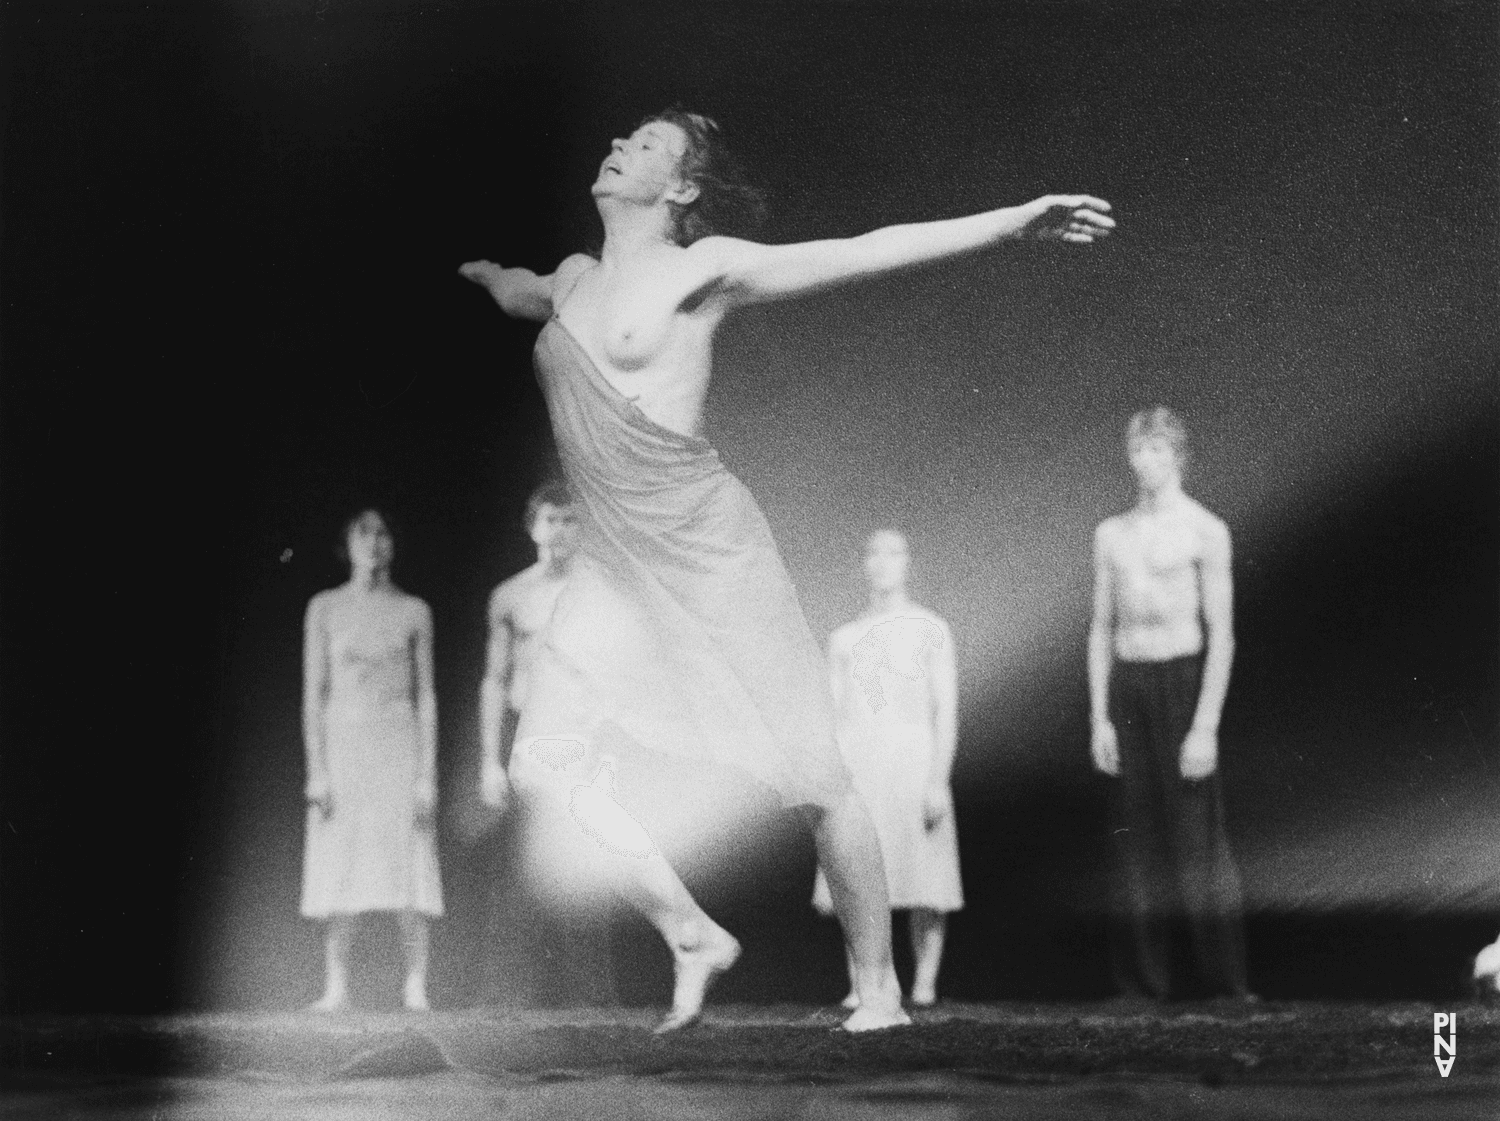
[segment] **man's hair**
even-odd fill
[[[1173,450],[1180,462],[1185,463],[1188,456],[1187,431],[1180,417],[1167,406],[1158,405],[1151,408],[1139,411],[1132,416],[1127,427],[1127,444],[1139,440],[1158,438],[1166,441]]]
[[[754,235],[764,220],[766,208],[763,192],[751,184],[742,164],[722,140],[720,127],[712,118],[674,106],[642,119],[642,125],[657,121],[673,124],[685,134],[686,145],[677,170],[682,178],[698,187],[698,197],[686,204],[670,203],[675,241],[685,247],[704,237],[715,234],[746,237]]]
[[[562,508],[574,505],[574,497],[566,482],[559,479],[550,479],[537,486],[528,498],[525,506],[523,526],[528,532],[534,524],[542,506],[547,505]]]

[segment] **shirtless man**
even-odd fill
[[[484,803],[505,811],[510,800],[505,768],[527,694],[536,648],[570,572],[578,546],[579,525],[571,494],[563,483],[554,481],[540,485],[528,499],[524,522],[537,551],[537,562],[495,587],[488,604],[489,636],[485,675],[481,684],[481,790]],[[607,922],[575,916],[564,928],[527,890],[519,853],[524,831],[518,828],[513,807],[493,844],[485,955],[485,989],[492,995],[502,988],[503,980],[495,976],[506,932],[522,933],[518,950],[534,980],[531,1003],[618,1004],[610,958]]]
[[[1111,792],[1115,919],[1111,942],[1112,971],[1122,994],[1166,999],[1188,990],[1247,998],[1239,881],[1224,834],[1217,733],[1233,659],[1231,541],[1226,524],[1182,491],[1186,432],[1173,412],[1160,406],[1135,414],[1129,423],[1126,449],[1140,492],[1134,509],[1104,521],[1096,530],[1094,607],[1088,654],[1093,763],[1099,771],[1115,778]],[[1185,924],[1198,969],[1196,987],[1174,972],[1171,951],[1173,927]]]
[[[488,606],[489,636],[485,674],[481,687],[481,780],[485,803],[503,807],[510,792],[504,769],[511,739],[525,701],[536,639],[549,620],[571,568],[578,544],[578,521],[569,493],[561,483],[546,483],[536,489],[527,501],[526,514],[527,531],[537,549],[538,559],[533,565],[495,587]]]

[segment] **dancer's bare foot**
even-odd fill
[[[851,1011],[857,1009],[860,1005],[860,999],[858,993],[852,989],[841,1002],[841,1007]]]
[[[851,1032],[863,1032],[907,1025],[912,1021],[901,1005],[901,991],[893,967],[876,983],[868,983],[861,986],[857,995],[860,1004],[842,1024],[842,1029]]]
[[[325,993],[319,1000],[307,1006],[307,1011],[333,1013],[345,1011],[348,1007],[347,997],[344,993],[330,991]]]
[[[405,983],[403,998],[404,1007],[409,1011],[425,1012],[430,1010],[425,987],[425,978],[413,975],[408,977]]]
[[[929,1008],[935,1005],[937,1000],[935,989],[919,989],[914,987],[911,994],[910,1003],[913,1007],[922,1008]]]
[[[693,924],[698,928],[687,933],[673,946],[675,979],[672,1010],[654,1031],[659,1035],[679,1030],[693,1023],[699,1018],[706,993],[717,976],[732,966],[741,954],[740,945],[735,938],[709,920],[705,919]]]

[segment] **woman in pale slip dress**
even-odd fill
[[[365,510],[347,525],[343,543],[351,575],[346,585],[314,595],[306,611],[304,657],[304,736],[307,760],[307,822],[301,914],[326,923],[326,987],[314,1009],[335,1012],[348,1004],[348,958],[358,916],[368,912],[395,912],[399,919],[406,961],[404,1006],[414,1012],[427,1009],[428,920],[444,913],[434,835],[436,714],[432,669],[432,619],[427,603],[398,589],[389,576],[395,546],[385,519],[375,510]]]
[[[890,528],[870,535],[863,560],[870,600],[864,616],[837,629],[830,638],[829,658],[839,746],[850,769],[856,789],[871,812],[882,851],[891,909],[907,911],[915,969],[910,1002],[920,1008],[934,1004],[949,914],[964,907],[950,779],[956,743],[956,673],[952,635],[946,621],[907,597],[909,554],[905,536]],[[812,902],[824,915],[832,911],[827,881],[820,868]],[[851,967],[851,991],[844,1006],[857,1007]]]

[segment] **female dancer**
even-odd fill
[[[919,1008],[934,1005],[949,913],[962,909],[963,901],[950,779],[956,740],[956,676],[953,639],[947,623],[933,612],[912,602],[906,593],[909,555],[906,537],[892,528],[870,534],[863,563],[869,590],[869,607],[862,617],[837,629],[829,639],[830,669],[839,743],[858,791],[872,815],[882,851],[891,909],[907,909],[915,969],[910,1001]],[[826,914],[831,908],[826,878],[820,871],[814,888],[814,907]],[[851,963],[851,991],[844,1005],[857,1007]]]
[[[405,1007],[414,1011],[427,1009],[428,920],[443,913],[434,831],[436,726],[432,668],[432,620],[427,604],[397,588],[389,577],[394,543],[382,514],[366,509],[347,524],[343,541],[351,576],[345,585],[313,596],[306,613],[304,657],[304,735],[307,759],[307,825],[301,914],[326,921],[326,992],[313,1008],[332,1012],[347,1005],[347,958],[359,913],[394,910],[399,916],[406,957]]]
[[[907,1023],[891,959],[889,911],[877,839],[838,752],[823,662],[760,509],[699,435],[716,329],[734,306],[798,295],[1030,236],[1088,244],[1112,229],[1107,202],[1087,196],[1048,196],[1022,206],[951,220],[887,228],[857,238],[775,246],[717,235],[716,223],[747,195],[710,119],[675,109],[646,120],[627,140],[615,140],[591,189],[606,232],[601,256],[569,256],[551,276],[475,260],[459,273],[485,288],[508,315],[545,322],[534,355],[564,470],[578,497],[583,530],[581,553],[552,618],[516,738],[509,774],[519,793],[567,836],[574,792],[600,771],[601,750],[626,744],[684,759],[709,759],[741,768],[772,789],[787,806],[806,807],[844,932],[860,1005],[843,1024],[851,1032]],[[673,952],[676,979],[671,1012],[658,1030],[671,1031],[697,1019],[708,984],[738,957],[738,943],[701,910],[661,853],[600,844],[579,849],[661,933]],[[572,832],[594,835],[575,814]]]

